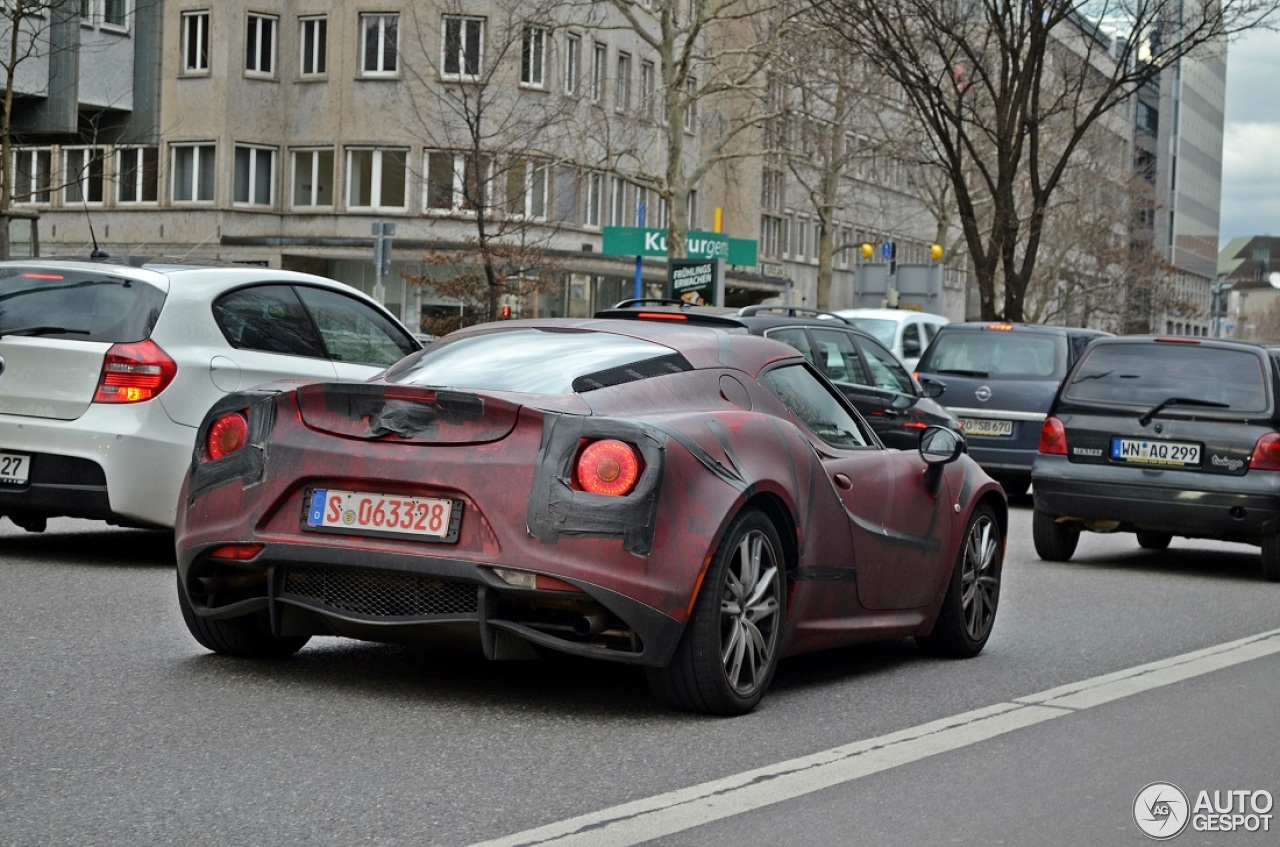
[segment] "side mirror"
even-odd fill
[[[924,482],[926,489],[930,495],[936,497],[939,490],[944,466],[957,460],[966,450],[966,442],[961,434],[951,429],[940,426],[929,426],[921,433],[918,450],[925,463]]]
[[[917,380],[921,385],[923,396],[932,399],[939,397],[946,391],[946,384],[940,381],[930,377],[922,377]]]

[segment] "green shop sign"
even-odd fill
[[[686,253],[689,258],[720,258],[730,265],[753,265],[757,263],[757,241],[749,239],[734,239],[720,233],[690,230],[686,240]],[[662,257],[667,255],[667,230],[663,228],[617,227],[605,226],[603,230],[603,240],[602,253],[609,255],[629,255]]]

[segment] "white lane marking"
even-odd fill
[[[475,844],[470,847],[628,847],[830,787],[1112,701],[1280,652],[1279,629],[1077,682],[892,733],[636,801]]]

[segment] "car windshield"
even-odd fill
[[[1066,373],[1067,350],[1065,338],[1057,335],[998,331],[958,331],[948,332],[944,330],[936,336],[920,365],[920,370],[933,373],[949,373],[996,379],[1061,379]]]
[[[148,338],[161,310],[165,297],[164,292],[152,285],[102,273],[66,272],[46,267],[8,266],[0,269],[0,336],[35,336],[118,343],[135,343]]]
[[[410,357],[389,371],[386,378],[394,383],[545,394],[579,393],[648,377],[693,369],[689,361],[672,349],[650,341],[605,332],[563,329],[521,328],[441,339],[420,355]]]
[[[1078,402],[1102,402],[1153,410],[1162,404],[1167,413],[1213,413],[1225,407],[1234,412],[1263,412],[1268,408],[1267,381],[1262,358],[1251,351],[1210,347],[1197,344],[1148,343],[1098,345],[1087,354],[1064,392],[1065,399]]]
[[[892,320],[860,317],[854,317],[849,319],[858,327],[870,333],[887,346],[892,348],[897,324]]]

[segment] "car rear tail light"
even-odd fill
[[[637,314],[638,319],[647,320],[688,321],[688,315],[677,313],[649,312],[641,312]]]
[[[1048,417],[1042,426],[1039,444],[1039,453],[1050,455],[1067,455],[1067,440],[1064,426],[1060,419],[1053,417]]]
[[[246,445],[248,440],[248,423],[243,414],[236,412],[224,415],[213,423],[208,430],[205,443],[205,454],[208,461],[221,459],[238,451]]]
[[[576,488],[591,493],[618,496],[626,495],[633,490],[642,470],[641,458],[636,448],[620,440],[608,439],[589,443],[580,451],[575,474]]]
[[[1002,331],[1012,331],[1014,328],[1013,324],[1009,323],[992,323],[987,325],[987,330]]]
[[[1273,432],[1262,436],[1255,445],[1251,454],[1249,466],[1250,470],[1280,470],[1280,433]]]
[[[149,340],[137,343],[113,345],[107,352],[93,402],[100,403],[133,403],[151,400],[164,390],[173,380],[177,371],[177,364],[154,342]]]
[[[264,545],[259,543],[249,543],[245,544],[235,544],[223,545],[212,550],[207,554],[211,558],[239,561],[245,561],[253,559],[264,549]]]

